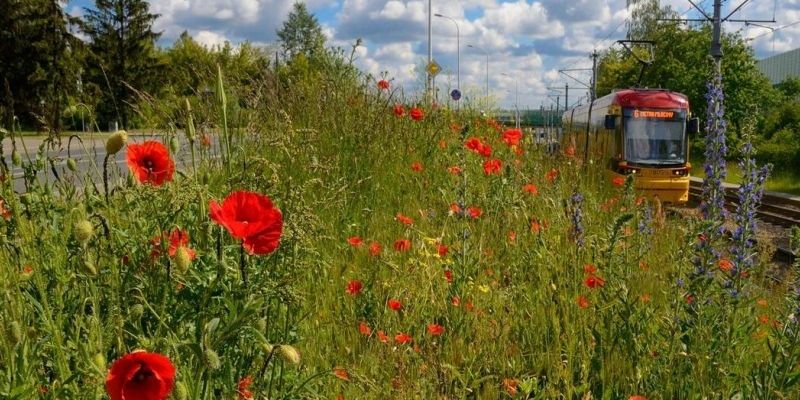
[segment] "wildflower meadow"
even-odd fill
[[[257,93],[235,93],[221,70],[207,125],[195,126],[197,105],[182,102],[170,129],[107,136],[105,164],[73,149],[70,159],[53,159],[47,151],[73,142],[55,137],[13,161],[24,169],[24,190],[16,190],[8,174],[0,186],[0,295],[0,397],[8,399],[553,399],[670,399],[725,398],[791,399],[800,397],[800,331],[795,317],[800,298],[795,266],[772,264],[770,242],[754,240],[752,217],[735,220],[745,226],[731,240],[699,213],[678,211],[635,193],[632,180],[610,180],[603,174],[603,160],[585,159],[570,147],[551,154],[528,134],[503,126],[470,105],[436,104],[407,96],[387,77],[374,78],[346,68],[321,71],[293,66],[265,80]],[[248,108],[233,108],[227,98],[248,98]],[[0,140],[20,140],[8,126]],[[88,170],[75,168],[76,158],[93,164]]]

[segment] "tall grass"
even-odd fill
[[[1,222],[0,285],[4,302],[0,323],[6,333],[0,341],[0,396],[8,398],[102,398],[108,362],[138,347],[167,354],[178,368],[176,398],[207,399],[238,398],[237,384],[244,376],[252,376],[255,398],[407,399],[412,398],[626,398],[637,394],[651,398],[797,398],[797,324],[791,319],[794,270],[784,270],[777,280],[767,252],[763,251],[737,297],[730,295],[723,270],[704,271],[703,290],[690,287],[699,221],[666,214],[658,204],[638,198],[629,185],[617,187],[603,179],[600,160],[585,165],[572,158],[548,155],[525,137],[520,155],[500,141],[500,132],[473,110],[424,109],[424,121],[392,115],[394,103],[413,104],[397,90],[379,91],[374,81],[341,64],[320,67],[298,62],[267,77],[256,93],[247,94],[247,118],[231,117],[228,168],[206,150],[197,154],[197,174],[178,175],[173,183],[157,188],[132,184],[115,171],[108,204],[91,183],[69,191],[76,174],[64,168],[60,187],[32,182],[27,193],[14,193],[6,180],[1,195],[12,216]],[[208,218],[208,204],[237,188],[268,194],[284,214],[285,226],[278,251],[268,256],[242,256],[237,243]],[[182,272],[164,251],[153,255],[155,237],[177,227],[187,230],[198,258]],[[499,175],[485,175],[482,156],[464,149],[462,128],[490,145],[503,166]],[[572,195],[580,192],[584,245],[575,243]],[[275,345],[293,345],[302,355],[299,367],[278,356]],[[83,219],[93,223],[95,234],[84,244],[76,238],[73,227]],[[463,197],[465,207],[479,207],[483,214],[473,219],[451,209]],[[402,238],[412,242],[409,252],[396,251],[392,244]],[[356,295],[346,291],[355,279],[364,286]],[[245,285],[238,274],[245,262],[250,281]],[[188,160],[188,147],[173,153],[178,160]],[[386,306],[390,298],[404,305],[399,312]],[[373,241],[381,244],[381,255],[369,254]],[[451,166],[463,167],[464,178],[447,171]],[[536,196],[522,189],[527,183],[539,187]],[[409,226],[397,220],[398,212],[414,220]],[[427,326],[443,326],[444,332],[434,336]],[[364,239],[359,247],[347,242],[354,235]],[[551,182],[545,176],[555,168],[559,176]]]

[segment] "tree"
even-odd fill
[[[49,129],[51,133],[58,134],[62,126],[61,115],[70,93],[74,92],[78,80],[79,60],[82,44],[71,32],[69,28],[78,21],[64,13],[61,0],[0,0],[0,24],[3,28],[0,32],[0,107],[0,124],[10,123],[10,116],[16,116],[23,125]]]
[[[659,7],[657,0],[640,1],[634,13],[631,34],[632,39],[655,40],[655,62],[645,70],[639,87],[666,88],[687,95],[693,114],[703,119],[706,113],[706,84],[711,74],[711,62],[708,54],[711,40],[711,28],[709,24],[702,25],[697,29],[689,29],[677,23],[657,21],[666,18],[679,18],[678,14],[667,7]],[[775,103],[776,95],[766,78],[758,71],[752,50],[738,34],[726,34],[723,38],[724,57],[722,66],[726,101],[726,118],[730,121],[731,148],[736,148],[736,135],[747,120]],[[626,50],[615,49],[608,52],[601,58],[598,82],[598,95],[604,95],[614,89],[636,86],[641,66]]]
[[[152,31],[152,25],[158,16],[149,12],[148,2],[142,0],[95,0],[95,8],[86,8],[82,28],[91,40],[89,47],[91,54],[90,61],[87,65],[90,73],[90,78],[98,97],[97,114],[102,121],[119,120],[123,127],[129,127],[131,107],[136,101],[136,90],[147,91],[155,86],[159,65],[155,51],[155,42],[162,34]]]
[[[326,40],[321,28],[316,17],[308,12],[306,5],[301,2],[296,2],[293,7],[282,27],[277,33],[283,51],[284,57],[291,59],[302,53],[306,58],[313,59],[320,56],[324,53]]]

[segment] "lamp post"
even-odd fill
[[[487,103],[488,105],[489,97],[489,56],[488,52],[484,49],[480,47],[472,45],[473,44],[467,44],[468,47],[477,49],[481,51],[485,54],[486,58],[486,75],[485,90],[485,94]]]
[[[455,24],[457,32],[457,86],[458,90],[461,90],[460,83],[460,31],[459,26],[456,20],[450,17],[437,13],[433,15],[440,18],[447,19],[451,21]]]
[[[517,78],[513,76],[506,73],[502,73],[502,75],[512,78],[515,82],[515,99],[516,121],[516,128],[519,129],[520,127],[520,119],[518,101],[518,82]]]

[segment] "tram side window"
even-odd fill
[[[633,118],[627,117],[625,123],[625,157],[629,162],[650,163],[685,163],[685,146],[684,123],[682,119],[670,120],[643,118]]]

